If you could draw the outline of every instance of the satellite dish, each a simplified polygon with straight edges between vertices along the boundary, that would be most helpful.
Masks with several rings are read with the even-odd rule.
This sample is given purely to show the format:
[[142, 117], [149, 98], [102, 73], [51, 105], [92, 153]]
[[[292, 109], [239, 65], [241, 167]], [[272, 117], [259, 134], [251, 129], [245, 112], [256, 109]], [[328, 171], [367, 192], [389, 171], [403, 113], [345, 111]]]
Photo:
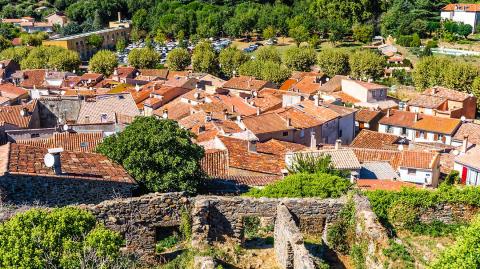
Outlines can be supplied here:
[[47, 153], [44, 157], [44, 163], [46, 167], [53, 167], [55, 163], [55, 161], [54, 157], [51, 153]]
[[465, 116], [461, 116], [461, 121], [464, 122], [466, 121], [466, 117]]
[[69, 127], [68, 124], [64, 124], [63, 126], [63, 130], [66, 131], [70, 128]]

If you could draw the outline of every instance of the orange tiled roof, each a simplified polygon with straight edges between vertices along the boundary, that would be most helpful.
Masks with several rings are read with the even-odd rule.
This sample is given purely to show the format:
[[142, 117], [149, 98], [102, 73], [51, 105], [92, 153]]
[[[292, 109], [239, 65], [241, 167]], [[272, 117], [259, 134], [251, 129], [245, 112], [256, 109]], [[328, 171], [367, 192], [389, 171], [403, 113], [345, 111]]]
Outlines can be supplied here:
[[415, 113], [404, 111], [394, 110], [390, 110], [390, 114], [388, 117], [388, 113], [378, 122], [381, 124], [404, 127], [425, 131], [444, 134], [453, 134], [457, 129], [461, 123], [460, 119], [446, 118], [433, 116], [422, 114], [418, 114], [418, 121], [415, 122]]
[[381, 149], [390, 149], [394, 150], [398, 149], [397, 143], [400, 137], [392, 134], [381, 133], [364, 129], [355, 137], [350, 146], [358, 148]]
[[232, 182], [238, 185], [255, 186], [265, 186], [267, 185], [275, 182], [282, 179], [283, 177], [279, 175], [226, 175], [228, 176], [221, 177], [218, 179], [225, 180], [231, 182]]
[[456, 90], [450, 89], [443, 87], [438, 86], [427, 89], [422, 93], [425, 95], [438, 97], [450, 100], [455, 101], [461, 102], [470, 97], [469, 93], [461, 92]]
[[440, 107], [441, 105], [447, 101], [447, 99], [443, 98], [444, 97], [425, 95], [426, 94], [421, 94], [419, 95], [408, 102], [408, 106], [420, 107], [425, 108], [436, 109]]
[[140, 69], [140, 74], [144, 76], [148, 76], [152, 77], [153, 76], [158, 77], [162, 79], [166, 80], [169, 73], [169, 70], [167, 69]]
[[45, 69], [33, 69], [31, 70], [26, 70], [22, 71], [24, 76], [24, 80], [20, 82], [20, 86], [26, 88], [33, 88], [34, 86], [38, 88], [42, 86], [44, 82], [47, 70]]
[[293, 127], [299, 129], [303, 129], [310, 128], [322, 125], [324, 121], [318, 118], [308, 114], [301, 111], [295, 107], [289, 107], [280, 112], [281, 111], [277, 112], [278, 115], [285, 119], [285, 120], [290, 119]]
[[62, 175], [55, 175], [54, 171], [44, 165], [44, 155], [48, 152], [46, 148], [35, 147], [22, 144], [11, 144], [9, 143], [1, 147], [8, 147], [8, 162], [7, 171], [11, 174], [45, 176], [74, 178], [101, 181], [113, 181], [134, 184], [135, 182], [121, 166], [111, 161], [105, 156], [100, 154], [80, 152], [65, 151], [61, 153], [61, 161]]
[[461, 124], [461, 125], [455, 134], [453, 138], [456, 140], [462, 141], [467, 134], [468, 138], [469, 143], [476, 144], [480, 144], [480, 124], [473, 123], [469, 122], [466, 122]]
[[204, 157], [201, 161], [201, 166], [204, 172], [211, 177], [217, 178], [221, 177], [225, 177], [228, 173], [228, 155], [227, 151], [223, 150], [207, 150]]
[[268, 82], [263, 80], [258, 80], [253, 77], [249, 76], [237, 76], [239, 77], [234, 77], [227, 81], [223, 86], [224, 88], [231, 89], [236, 89], [248, 91], [258, 91], [267, 86]]
[[[27, 128], [30, 126], [30, 122], [32, 118], [32, 113], [35, 109], [37, 105], [37, 101], [35, 100], [30, 103], [25, 105], [6, 106], [0, 107], [0, 121], [14, 125], [23, 128]], [[21, 109], [26, 109], [26, 113], [23, 117], [21, 114]]]
[[297, 79], [290, 79], [292, 78], [288, 79], [280, 86], [279, 90], [283, 91], [287, 91], [289, 90], [298, 82]]
[[246, 127], [255, 134], [260, 134], [277, 132], [291, 130], [296, 129], [292, 126], [287, 126], [287, 121], [282, 117], [276, 113], [267, 113], [265, 114], [257, 115], [243, 118], [243, 122]]
[[480, 10], [480, 4], [474, 4], [456, 3], [458, 4], [451, 3], [442, 8], [442, 11], [450, 11], [461, 10], [469, 12], [479, 12]]
[[331, 78], [331, 79], [321, 86], [320, 91], [323, 92], [330, 93], [340, 91], [342, 90], [341, 81], [344, 79], [348, 79], [348, 76], [336, 75], [335, 76]]
[[320, 90], [321, 84], [322, 83], [317, 83], [317, 77], [315, 76], [305, 76], [297, 83], [293, 85], [289, 90], [301, 92], [302, 93], [311, 95], [316, 93]]
[[345, 103], [349, 103], [353, 104], [358, 103], [361, 101], [348, 94], [342, 91], [338, 91], [336, 92], [331, 93], [331, 97], [332, 96], [339, 99], [343, 102]]
[[0, 84], [0, 96], [9, 98], [10, 99], [14, 99], [27, 94], [29, 93], [25, 90], [10, 83], [5, 83], [7, 84]]
[[356, 181], [356, 184], [360, 189], [372, 191], [375, 190], [398, 191], [399, 191], [403, 188], [407, 187], [408, 188], [422, 188], [422, 186], [417, 184], [406, 182], [389, 180], [373, 179], [360, 179]]
[[103, 132], [80, 133], [66, 132], [60, 133], [54, 133], [53, 137], [47, 138], [41, 138], [29, 139], [17, 140], [16, 143], [20, 144], [24, 144], [36, 147], [47, 148], [56, 148], [61, 147], [67, 151], [93, 152], [98, 144], [103, 140]]
[[414, 151], [405, 150], [401, 151], [389, 150], [374, 149], [360, 148], [352, 148], [356, 155], [358, 159], [361, 163], [367, 162], [378, 161], [384, 161], [388, 162], [396, 169], [400, 167], [423, 169], [432, 169], [434, 163], [437, 158], [439, 158], [439, 154], [434, 152]]
[[369, 123], [373, 120], [381, 115], [383, 113], [380, 111], [374, 111], [367, 109], [361, 109], [356, 113], [355, 118], [355, 120], [359, 122], [362, 122]]

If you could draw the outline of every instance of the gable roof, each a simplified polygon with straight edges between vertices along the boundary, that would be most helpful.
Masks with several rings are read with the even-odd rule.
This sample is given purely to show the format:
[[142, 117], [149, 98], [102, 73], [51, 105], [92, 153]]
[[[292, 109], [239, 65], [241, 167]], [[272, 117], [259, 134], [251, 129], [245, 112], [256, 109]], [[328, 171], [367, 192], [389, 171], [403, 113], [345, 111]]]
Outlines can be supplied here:
[[5, 84], [0, 84], [0, 96], [5, 97], [10, 99], [14, 99], [28, 94], [29, 93], [25, 90], [10, 83], [3, 83]]
[[[37, 105], [37, 101], [35, 100], [28, 104], [24, 105], [4, 106], [0, 108], [0, 122], [4, 122], [13, 125], [23, 128], [28, 128], [32, 119], [32, 114], [35, 110]], [[21, 115], [21, 112], [24, 108], [26, 112], [24, 116]]]
[[237, 77], [233, 77], [229, 80], [223, 85], [224, 88], [233, 89], [235, 89], [247, 91], [258, 91], [268, 85], [268, 82], [263, 80], [258, 80], [254, 77], [250, 76], [239, 76]]
[[341, 81], [344, 79], [348, 79], [348, 76], [336, 75], [335, 76], [329, 79], [329, 81], [328, 81], [320, 87], [320, 90], [321, 92], [330, 93], [341, 91], [342, 89]]
[[244, 125], [251, 131], [255, 134], [273, 133], [276, 132], [291, 130], [296, 129], [292, 126], [287, 126], [287, 121], [276, 113], [268, 113], [264, 114], [246, 117], [242, 119]]
[[476, 144], [480, 144], [480, 124], [478, 124], [471, 122], [463, 122], [455, 134], [453, 138], [454, 140], [463, 141], [464, 137], [468, 135], [468, 139], [469, 143]]
[[400, 167], [408, 168], [425, 169], [429, 170], [434, 168], [433, 166], [440, 157], [439, 153], [423, 151], [415, 151], [405, 150], [401, 151], [387, 150], [376, 149], [358, 148], [351, 148], [355, 153], [358, 159], [362, 163], [376, 161], [384, 161], [389, 162], [396, 170]]
[[37, 147], [46, 148], [62, 148], [67, 151], [88, 152], [93, 152], [98, 144], [103, 140], [103, 132], [74, 133], [76, 132], [63, 132], [61, 133], [54, 133], [52, 137], [46, 138], [22, 139], [15, 141], [19, 144], [24, 144]]
[[461, 102], [465, 100], [470, 97], [472, 96], [467, 93], [443, 87], [437, 86], [436, 86], [429, 89], [426, 89], [423, 93], [424, 95], [433, 96], [439, 97], [442, 98], [449, 100]]
[[480, 170], [480, 146], [474, 146], [476, 147], [470, 149], [465, 153], [458, 156], [454, 159], [455, 162], [470, 167]]
[[381, 124], [387, 125], [404, 127], [424, 131], [437, 133], [446, 134], [450, 135], [454, 133], [462, 122], [458, 119], [439, 117], [422, 114], [418, 113], [418, 121], [415, 121], [415, 117], [416, 113], [409, 112], [405, 111], [394, 110], [390, 110], [390, 113], [388, 113], [378, 122]]
[[349, 146], [358, 148], [381, 149], [390, 149], [394, 150], [398, 148], [398, 143], [401, 138], [399, 136], [391, 134], [377, 132], [365, 129], [363, 129], [353, 140]]
[[372, 122], [375, 118], [380, 117], [382, 113], [381, 111], [374, 111], [367, 109], [359, 109], [355, 115], [355, 120], [359, 122], [363, 122], [368, 123]]
[[425, 108], [436, 109], [442, 105], [443, 103], [447, 101], [447, 99], [443, 98], [443, 97], [420, 94], [415, 98], [407, 102], [408, 106], [420, 107]]
[[480, 4], [474, 4], [466, 3], [468, 4], [462, 3], [458, 3], [456, 4], [452, 3], [447, 5], [442, 8], [442, 11], [457, 11], [476, 12], [480, 12]]
[[293, 153], [287, 155], [288, 162], [293, 162], [294, 155], [299, 155], [316, 157], [325, 156], [330, 156], [332, 165], [335, 169], [344, 170], [358, 170], [362, 167], [355, 154], [351, 149], [347, 148], [342, 148], [340, 149], [334, 149], [314, 150], [310, 150]]
[[79, 114], [78, 118], [77, 123], [95, 123], [102, 122], [101, 118], [102, 114], [106, 114], [105, 122], [117, 122], [117, 116], [121, 115], [131, 117], [140, 116], [137, 106], [132, 96], [128, 93], [129, 94], [122, 94], [99, 96], [93, 99], [88, 99], [82, 103]]
[[13, 144], [9, 143], [2, 146], [1, 152], [5, 154], [7, 159], [5, 172], [18, 175], [47, 176], [54, 177], [78, 179], [83, 179], [99, 181], [111, 181], [132, 184], [136, 183], [121, 166], [111, 161], [104, 155], [93, 153], [77, 152], [65, 151], [60, 153], [62, 174], [56, 175], [53, 169], [46, 167], [44, 163], [44, 157], [48, 150], [44, 148], [21, 144]]

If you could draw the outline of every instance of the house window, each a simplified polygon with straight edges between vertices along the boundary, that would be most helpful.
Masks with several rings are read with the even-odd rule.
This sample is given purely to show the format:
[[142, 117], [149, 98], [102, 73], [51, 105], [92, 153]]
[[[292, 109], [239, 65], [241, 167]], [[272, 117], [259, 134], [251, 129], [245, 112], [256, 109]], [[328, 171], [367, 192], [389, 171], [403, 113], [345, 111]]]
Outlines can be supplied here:
[[407, 130], [404, 126], [402, 129], [402, 135], [406, 135]]
[[81, 148], [87, 148], [89, 146], [89, 142], [81, 142], [80, 145]]
[[285, 137], [288, 136], [288, 132], [284, 132], [281, 134]]
[[469, 169], [467, 173], [467, 185], [474, 185], [472, 186], [480, 185], [480, 173], [477, 171], [470, 169]]
[[341, 130], [339, 130], [339, 137], [342, 137], [343, 135], [343, 131]]
[[40, 134], [38, 133], [32, 133], [31, 136], [31, 138], [36, 138], [40, 137]]
[[393, 127], [388, 125], [386, 127], [386, 133], [393, 133]]
[[408, 168], [408, 174], [411, 175], [416, 175], [416, 169]]
[[300, 132], [300, 136], [302, 139], [305, 135], [305, 134], [304, 130], [301, 130]]

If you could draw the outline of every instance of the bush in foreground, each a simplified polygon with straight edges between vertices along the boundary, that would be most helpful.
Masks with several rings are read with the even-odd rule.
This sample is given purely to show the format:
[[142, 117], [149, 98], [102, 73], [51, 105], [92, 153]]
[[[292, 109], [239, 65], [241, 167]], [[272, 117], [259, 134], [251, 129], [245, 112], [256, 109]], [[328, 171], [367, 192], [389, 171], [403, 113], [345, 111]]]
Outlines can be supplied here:
[[341, 196], [347, 192], [350, 188], [351, 184], [349, 181], [338, 176], [322, 173], [311, 174], [303, 173], [288, 176], [282, 180], [281, 180], [269, 185], [262, 189], [253, 188], [245, 195], [259, 198], [260, 197], [278, 198], [287, 197], [293, 198], [296, 197], [307, 197], [330, 198], [336, 198]]
[[0, 268], [43, 268], [47, 265], [51, 268], [79, 268], [83, 265], [90, 269], [94, 265], [100, 268], [111, 268], [119, 256], [119, 250], [124, 241], [119, 234], [96, 224], [95, 217], [88, 212], [77, 208], [67, 207], [50, 210], [34, 209], [17, 215], [0, 225]]

